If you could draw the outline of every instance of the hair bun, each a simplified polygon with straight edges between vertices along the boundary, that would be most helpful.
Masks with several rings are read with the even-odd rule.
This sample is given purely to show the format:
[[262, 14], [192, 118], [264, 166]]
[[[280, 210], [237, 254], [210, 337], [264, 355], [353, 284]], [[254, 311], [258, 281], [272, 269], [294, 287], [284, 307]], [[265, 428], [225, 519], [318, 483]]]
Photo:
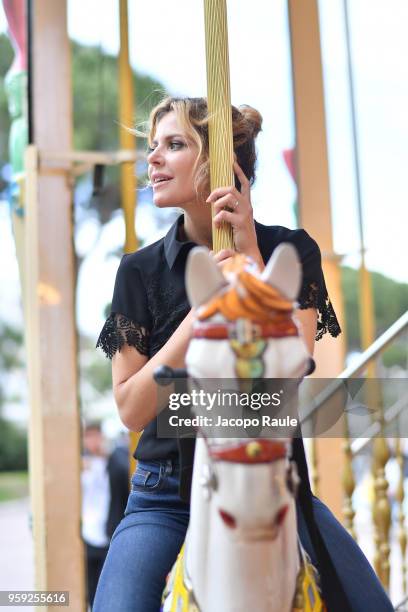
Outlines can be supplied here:
[[253, 137], [254, 139], [262, 129], [262, 125], [263, 119], [261, 114], [257, 110], [252, 107], [248, 105], [240, 105], [239, 110], [252, 129]]

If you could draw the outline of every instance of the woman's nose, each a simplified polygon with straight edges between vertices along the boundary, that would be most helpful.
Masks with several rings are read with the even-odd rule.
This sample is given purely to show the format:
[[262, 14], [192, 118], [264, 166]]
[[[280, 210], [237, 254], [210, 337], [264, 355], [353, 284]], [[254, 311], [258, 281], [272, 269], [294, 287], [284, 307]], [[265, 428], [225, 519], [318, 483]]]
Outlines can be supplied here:
[[157, 165], [161, 163], [163, 159], [163, 156], [159, 149], [159, 147], [157, 147], [152, 151], [151, 151], [147, 157], [147, 160], [149, 164], [153, 165]]

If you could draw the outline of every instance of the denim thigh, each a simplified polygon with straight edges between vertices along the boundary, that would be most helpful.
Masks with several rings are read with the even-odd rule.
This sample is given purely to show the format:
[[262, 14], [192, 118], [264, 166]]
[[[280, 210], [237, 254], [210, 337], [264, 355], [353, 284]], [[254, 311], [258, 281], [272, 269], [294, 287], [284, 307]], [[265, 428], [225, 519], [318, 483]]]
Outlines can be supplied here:
[[132, 486], [124, 517], [113, 535], [108, 554], [99, 581], [92, 612], [159, 612], [162, 592], [165, 585], [165, 579], [171, 568], [184, 541], [189, 519], [189, 504], [183, 503], [178, 494], [179, 480], [178, 464], [168, 461], [139, 462], [135, 473], [132, 477]]

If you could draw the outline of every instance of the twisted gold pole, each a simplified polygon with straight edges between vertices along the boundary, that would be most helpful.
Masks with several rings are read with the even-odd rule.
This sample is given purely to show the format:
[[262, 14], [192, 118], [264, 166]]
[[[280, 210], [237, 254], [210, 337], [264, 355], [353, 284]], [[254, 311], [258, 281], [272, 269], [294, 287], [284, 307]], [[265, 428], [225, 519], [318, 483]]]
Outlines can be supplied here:
[[[118, 62], [119, 83], [119, 136], [121, 149], [134, 150], [136, 146], [135, 136], [126, 128], [134, 125], [134, 103], [133, 80], [132, 72], [129, 60], [128, 27], [128, 11], [127, 0], [119, 0], [120, 32], [120, 46]], [[125, 254], [137, 250], [138, 244], [135, 228], [135, 212], [137, 201], [137, 179], [133, 162], [121, 164], [120, 170], [121, 202], [124, 214], [126, 231]]]
[[312, 437], [310, 447], [311, 471], [311, 477], [313, 494], [318, 497], [319, 495], [319, 481], [320, 481], [318, 465], [318, 455], [317, 446], [315, 438]]
[[[390, 570], [389, 553], [390, 555], [389, 536], [391, 513], [390, 504], [387, 496], [388, 482], [385, 476], [385, 467], [388, 461], [390, 455], [387, 443], [384, 437], [379, 437], [374, 439], [373, 447], [374, 453], [374, 486], [375, 492], [374, 501], [373, 516], [376, 533], [375, 539], [376, 543], [375, 568], [380, 579], [385, 589], [388, 590], [389, 586]], [[383, 430], [380, 434], [383, 436]]]
[[396, 496], [399, 505], [398, 518], [398, 522], [399, 526], [398, 531], [398, 538], [400, 547], [402, 563], [402, 584], [403, 594], [405, 597], [407, 590], [406, 573], [407, 569], [406, 560], [407, 536], [405, 526], [404, 503], [404, 459], [401, 448], [401, 441], [399, 437], [396, 438], [396, 447], [395, 451], [396, 455], [396, 459], [399, 467], [399, 481]]
[[347, 530], [354, 539], [357, 540], [356, 533], [354, 527], [354, 520], [355, 514], [352, 503], [352, 496], [355, 489], [355, 482], [353, 470], [353, 455], [350, 442], [350, 435], [347, 411], [344, 415], [344, 440], [342, 444], [342, 448], [345, 456], [342, 478], [342, 482], [344, 494], [343, 507], [343, 514], [345, 522], [345, 526]]
[[345, 456], [345, 463], [343, 472], [342, 481], [345, 497], [344, 495], [343, 512], [345, 522], [345, 526], [347, 530], [354, 539], [357, 540], [354, 524], [354, 520], [355, 514], [352, 503], [352, 496], [355, 489], [355, 481], [353, 472], [352, 461], [353, 459], [349, 435], [348, 427], [346, 426], [345, 438], [343, 444], [343, 449]]
[[[226, 0], [204, 0], [205, 35], [206, 43], [207, 91], [209, 118], [209, 146], [211, 189], [229, 186], [234, 184], [233, 162], [233, 144], [228, 46], [227, 11]], [[231, 225], [226, 223], [218, 229], [213, 224], [213, 250], [218, 251], [224, 248], [233, 248], [233, 237]]]
[[377, 504], [377, 495], [375, 487], [375, 482], [377, 470], [377, 467], [374, 444], [372, 446], [372, 460], [371, 471], [373, 486], [372, 512], [373, 530], [374, 551], [373, 560], [373, 564], [376, 574], [380, 579], [381, 573], [380, 553], [379, 550], [380, 544], [379, 531], [377, 523], [377, 516], [376, 512]]
[[[389, 535], [391, 519], [391, 509], [387, 494], [389, 484], [385, 475], [385, 468], [390, 456], [388, 445], [385, 439], [385, 430], [384, 411], [381, 386], [378, 378], [368, 378], [366, 388], [367, 405], [373, 410], [374, 418], [378, 423], [380, 427], [379, 435], [373, 441], [372, 473], [374, 484], [374, 495], [372, 513], [374, 528], [374, 541], [375, 545], [374, 566], [378, 576], [387, 591], [389, 587], [390, 571], [390, 557]], [[375, 374], [375, 363], [372, 369]]]

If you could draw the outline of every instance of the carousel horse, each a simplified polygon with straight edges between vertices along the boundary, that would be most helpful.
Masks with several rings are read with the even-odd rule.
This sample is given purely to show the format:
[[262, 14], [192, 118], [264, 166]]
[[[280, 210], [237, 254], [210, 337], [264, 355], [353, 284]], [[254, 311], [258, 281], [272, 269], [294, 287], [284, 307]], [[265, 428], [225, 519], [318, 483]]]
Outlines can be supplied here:
[[[163, 599], [163, 611], [241, 612], [288, 612], [299, 611], [322, 612], [325, 607], [320, 595], [317, 574], [301, 545], [297, 533], [295, 497], [298, 480], [296, 469], [290, 459], [290, 438], [257, 437], [223, 437], [222, 429], [208, 424], [197, 436], [194, 464], [190, 521], [184, 545], [169, 577]], [[190, 254], [186, 274], [187, 293], [196, 313], [193, 334], [186, 356], [187, 373], [194, 388], [213, 389], [217, 378], [221, 387], [227, 379], [229, 390], [234, 380], [239, 391], [245, 388], [239, 382], [258, 379], [301, 379], [309, 370], [310, 357], [292, 315], [301, 280], [301, 270], [296, 251], [291, 245], [285, 244], [276, 248], [263, 273], [245, 256], [237, 255], [220, 269], [214, 262], [206, 249], [196, 248]]]

